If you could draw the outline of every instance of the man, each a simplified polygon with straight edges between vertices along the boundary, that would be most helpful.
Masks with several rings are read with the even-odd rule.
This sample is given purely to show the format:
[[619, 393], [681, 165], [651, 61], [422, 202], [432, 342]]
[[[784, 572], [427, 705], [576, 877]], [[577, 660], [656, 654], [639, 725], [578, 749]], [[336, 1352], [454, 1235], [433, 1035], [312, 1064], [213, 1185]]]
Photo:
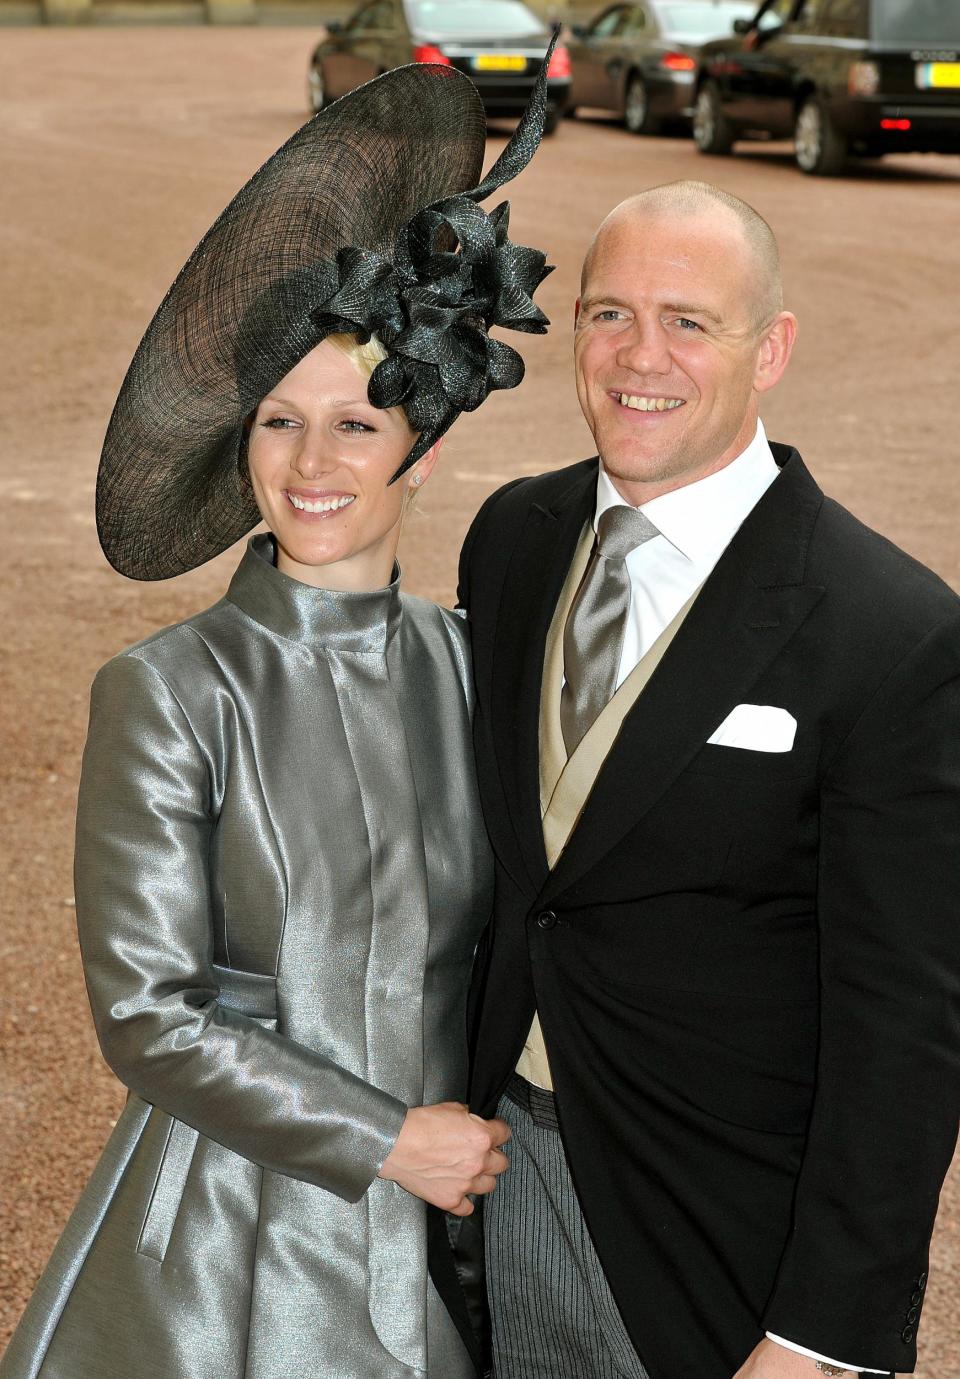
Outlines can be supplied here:
[[603, 222], [586, 260], [575, 328], [576, 387], [600, 457], [506, 487], [490, 497], [469, 532], [461, 564], [461, 600], [472, 620], [478, 702], [475, 728], [485, 814], [497, 858], [497, 905], [477, 973], [473, 1109], [512, 1124], [511, 1166], [488, 1205], [488, 1259], [497, 1379], [816, 1379], [816, 1375], [912, 1371], [936, 1202], [957, 1135], [957, 884], [960, 865], [960, 601], [939, 579], [824, 497], [793, 448], [766, 443], [757, 404], [785, 373], [796, 322], [782, 307], [777, 248], [768, 226], [745, 203], [703, 183], [677, 183], [628, 199]]

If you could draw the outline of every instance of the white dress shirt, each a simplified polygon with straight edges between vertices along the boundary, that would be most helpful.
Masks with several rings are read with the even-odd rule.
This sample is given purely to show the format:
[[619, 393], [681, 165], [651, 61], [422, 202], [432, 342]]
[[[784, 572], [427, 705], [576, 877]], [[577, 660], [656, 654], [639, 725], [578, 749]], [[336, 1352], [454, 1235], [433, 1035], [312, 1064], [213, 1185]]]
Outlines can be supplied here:
[[[625, 559], [631, 591], [617, 682], [619, 686], [697, 588], [707, 578], [740, 526], [779, 473], [762, 426], [758, 421], [756, 435], [744, 451], [726, 467], [705, 478], [650, 500], [639, 508], [662, 533], [638, 546]], [[598, 478], [595, 529], [604, 510], [626, 502], [601, 464]]]
[[[618, 688], [684, 604], [709, 575], [740, 526], [779, 474], [762, 425], [758, 420], [756, 435], [744, 451], [722, 470], [642, 504], [640, 509], [661, 533], [634, 549], [626, 558], [631, 592], [617, 681]], [[626, 502], [601, 464], [598, 480], [594, 529], [603, 511]], [[795, 1352], [836, 1367], [867, 1373], [884, 1373], [864, 1367], [846, 1364], [767, 1332], [769, 1339]]]

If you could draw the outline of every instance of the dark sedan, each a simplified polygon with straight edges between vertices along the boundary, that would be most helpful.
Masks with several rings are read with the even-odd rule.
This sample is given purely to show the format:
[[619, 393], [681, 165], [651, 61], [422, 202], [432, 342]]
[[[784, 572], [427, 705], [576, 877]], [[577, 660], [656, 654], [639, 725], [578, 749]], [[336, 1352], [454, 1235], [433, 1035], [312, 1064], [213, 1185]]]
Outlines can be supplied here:
[[805, 173], [828, 175], [841, 171], [849, 154], [871, 157], [895, 151], [960, 153], [960, 5], [954, 0], [766, 0], [752, 21], [737, 26], [739, 35], [704, 47], [698, 76], [693, 138], [702, 153], [725, 154], [739, 138], [793, 136], [796, 162]]
[[[384, 71], [413, 62], [436, 63], [458, 68], [474, 80], [488, 116], [514, 118], [521, 114], [531, 92], [551, 36], [546, 24], [519, 0], [368, 0], [343, 24], [330, 23], [327, 34], [314, 51], [308, 73], [308, 95], [314, 112]], [[554, 132], [567, 104], [570, 84], [570, 64], [566, 48], [558, 44], [548, 68], [548, 105], [545, 133]]]
[[697, 51], [704, 42], [731, 32], [735, 21], [752, 17], [755, 11], [755, 0], [640, 0], [634, 3], [617, 3], [604, 10], [588, 26], [574, 26], [570, 52], [572, 70], [571, 107], [586, 106], [612, 110], [620, 114], [631, 133], [656, 134], [665, 123], [690, 119]]

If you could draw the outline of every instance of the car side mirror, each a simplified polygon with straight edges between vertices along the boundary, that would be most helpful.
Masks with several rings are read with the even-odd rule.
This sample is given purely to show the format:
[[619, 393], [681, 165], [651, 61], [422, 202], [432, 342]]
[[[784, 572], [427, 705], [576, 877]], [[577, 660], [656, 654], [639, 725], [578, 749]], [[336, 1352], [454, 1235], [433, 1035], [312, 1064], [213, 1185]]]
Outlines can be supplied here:
[[753, 27], [753, 21], [745, 18], [736, 18], [733, 23], [733, 32], [738, 35], [743, 36], [750, 32]]

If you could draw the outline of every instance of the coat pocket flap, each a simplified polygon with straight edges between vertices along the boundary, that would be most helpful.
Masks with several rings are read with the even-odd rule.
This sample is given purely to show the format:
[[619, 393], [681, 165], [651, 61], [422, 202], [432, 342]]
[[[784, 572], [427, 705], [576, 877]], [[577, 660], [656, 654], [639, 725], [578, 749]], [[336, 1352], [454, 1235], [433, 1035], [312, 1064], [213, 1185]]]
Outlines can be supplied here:
[[[160, 1162], [154, 1187], [137, 1246], [137, 1253], [163, 1262], [183, 1196], [199, 1133], [183, 1122], [171, 1118], [166, 1141]], [[155, 1110], [154, 1114], [165, 1114]]]

